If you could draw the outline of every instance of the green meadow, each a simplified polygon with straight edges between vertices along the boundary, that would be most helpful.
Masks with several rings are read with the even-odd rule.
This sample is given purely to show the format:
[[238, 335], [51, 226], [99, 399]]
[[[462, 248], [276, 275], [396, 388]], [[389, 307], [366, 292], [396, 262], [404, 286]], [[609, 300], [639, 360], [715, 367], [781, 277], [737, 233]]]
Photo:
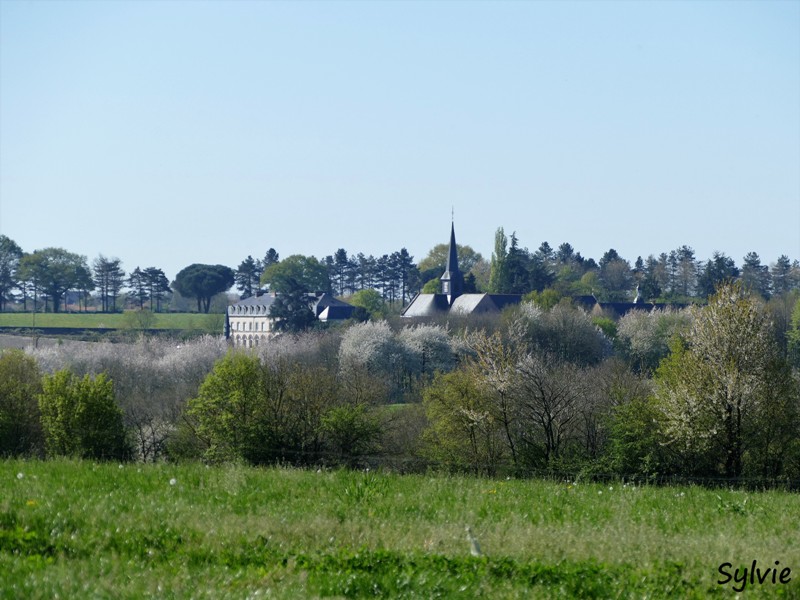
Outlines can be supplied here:
[[[35, 325], [36, 329], [57, 328], [82, 328], [86, 329], [101, 328], [124, 329], [132, 327], [131, 318], [125, 313], [37, 313], [35, 317]], [[152, 325], [148, 328], [159, 329], [171, 329], [194, 330], [212, 329], [221, 333], [225, 315], [215, 314], [183, 313], [152, 313]], [[34, 324], [32, 313], [0, 313], [0, 327], [11, 327], [23, 329], [32, 328]]]
[[[735, 582], [719, 585], [721, 563], [743, 568], [757, 559], [759, 567], [791, 568], [790, 583], [745, 583], [745, 596], [800, 598], [800, 496], [782, 491], [751, 492], [683, 487], [641, 487], [632, 485], [485, 479], [440, 475], [402, 475], [382, 472], [324, 471], [235, 466], [106, 464], [60, 460], [45, 462], [8, 460], [0, 465], [0, 598], [367, 598], [672, 598], [733, 597]], [[474, 557], [464, 528], [470, 526], [482, 553]]]

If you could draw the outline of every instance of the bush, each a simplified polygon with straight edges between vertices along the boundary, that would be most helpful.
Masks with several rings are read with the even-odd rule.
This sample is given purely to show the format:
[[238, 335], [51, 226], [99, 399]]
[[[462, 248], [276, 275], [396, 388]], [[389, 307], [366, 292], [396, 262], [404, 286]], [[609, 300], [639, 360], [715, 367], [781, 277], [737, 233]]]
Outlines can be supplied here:
[[41, 375], [36, 361], [19, 350], [10, 350], [0, 354], [0, 456], [16, 456], [40, 453], [42, 446], [42, 435], [39, 420], [39, 410], [37, 397], [41, 390]]
[[509, 337], [527, 351], [548, 353], [562, 360], [585, 366], [597, 364], [610, 353], [611, 348], [609, 340], [584, 310], [574, 307], [568, 301], [564, 300], [546, 312], [532, 303], [525, 303], [507, 310], [502, 314], [507, 325]]
[[72, 343], [35, 350], [34, 355], [43, 371], [50, 373], [65, 369], [79, 376], [104, 374], [113, 381], [116, 403], [123, 411], [125, 425], [135, 442], [137, 457], [144, 461], [155, 461], [161, 459], [167, 439], [176, 433], [177, 420], [189, 398], [196, 396], [199, 386], [219, 358], [224, 356], [227, 348], [222, 337], [205, 336], [182, 343], [167, 339], [142, 337], [132, 343]]
[[104, 375], [79, 377], [66, 370], [62, 370], [52, 375], [46, 375], [43, 379], [39, 404], [47, 454], [51, 456], [72, 456], [81, 458], [119, 460], [130, 459], [131, 452], [122, 418], [122, 412], [114, 402], [113, 383]]
[[382, 428], [380, 423], [364, 404], [356, 405], [342, 405], [329, 410], [322, 418], [321, 423], [322, 429], [326, 435], [328, 445], [341, 459], [351, 463], [360, 456], [367, 455], [377, 451]]

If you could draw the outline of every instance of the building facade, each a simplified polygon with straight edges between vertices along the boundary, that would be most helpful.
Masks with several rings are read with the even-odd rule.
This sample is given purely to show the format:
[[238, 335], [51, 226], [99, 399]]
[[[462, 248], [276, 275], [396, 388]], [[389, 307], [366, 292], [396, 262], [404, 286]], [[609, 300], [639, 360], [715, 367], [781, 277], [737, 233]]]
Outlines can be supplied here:
[[[231, 344], [238, 347], [257, 347], [265, 343], [276, 334], [275, 321], [270, 315], [270, 310], [277, 296], [274, 292], [247, 298], [229, 306], [226, 316], [225, 335]], [[327, 292], [308, 293], [309, 307], [320, 322], [344, 321], [351, 318], [355, 307], [337, 299]]]

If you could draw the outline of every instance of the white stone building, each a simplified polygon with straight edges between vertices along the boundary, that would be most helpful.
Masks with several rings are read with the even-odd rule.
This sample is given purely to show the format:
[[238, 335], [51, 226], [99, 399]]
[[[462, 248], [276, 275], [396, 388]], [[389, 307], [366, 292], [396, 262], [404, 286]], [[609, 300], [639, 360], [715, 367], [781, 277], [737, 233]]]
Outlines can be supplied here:
[[[228, 307], [226, 318], [225, 333], [226, 338], [236, 347], [256, 347], [265, 343], [268, 339], [276, 334], [274, 319], [269, 316], [270, 309], [276, 297], [276, 293], [267, 293], [242, 300]], [[351, 318], [354, 307], [342, 301], [338, 300], [329, 293], [319, 292], [308, 294], [310, 308], [317, 319], [323, 322], [334, 321], [342, 321]]]

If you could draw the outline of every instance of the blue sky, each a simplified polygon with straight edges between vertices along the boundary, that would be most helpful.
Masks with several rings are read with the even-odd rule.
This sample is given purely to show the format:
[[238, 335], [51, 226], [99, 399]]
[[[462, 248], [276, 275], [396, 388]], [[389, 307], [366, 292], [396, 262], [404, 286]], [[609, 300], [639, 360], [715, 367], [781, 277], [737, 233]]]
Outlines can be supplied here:
[[122, 258], [124, 268], [158, 266], [170, 276], [193, 262], [237, 265], [249, 254], [260, 258], [270, 246], [282, 254], [330, 255], [338, 248], [378, 255], [405, 247], [420, 260], [434, 244], [447, 242], [452, 206], [459, 240], [490, 257], [496, 227], [516, 232], [522, 245], [534, 249], [545, 239], [554, 247], [566, 240], [585, 256], [598, 258], [612, 246], [628, 260], [690, 244], [702, 260], [718, 249], [740, 262], [751, 249], [771, 263], [782, 253], [800, 260], [800, 2], [193, 2], [69, 2], [1, 0], [0, 5], [0, 231], [28, 250], [57, 245], [92, 259], [100, 254]]

